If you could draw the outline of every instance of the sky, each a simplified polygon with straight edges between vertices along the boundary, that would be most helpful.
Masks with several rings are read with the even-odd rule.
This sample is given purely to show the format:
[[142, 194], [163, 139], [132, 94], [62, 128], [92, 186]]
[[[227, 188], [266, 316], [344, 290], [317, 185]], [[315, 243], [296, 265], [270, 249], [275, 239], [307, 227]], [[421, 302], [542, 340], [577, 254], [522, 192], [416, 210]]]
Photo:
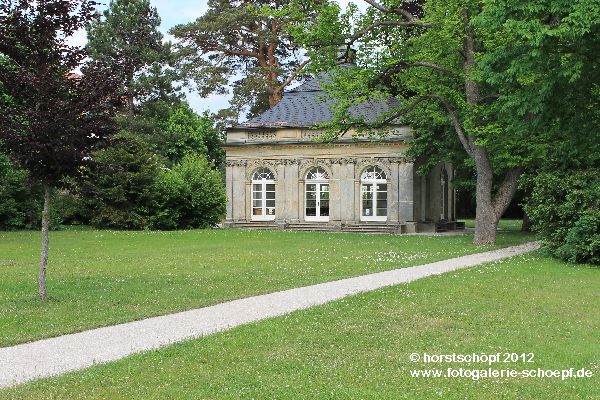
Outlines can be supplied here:
[[[205, 13], [207, 9], [207, 0], [151, 0], [151, 4], [156, 7], [161, 18], [162, 22], [160, 29], [165, 36], [166, 40], [174, 40], [168, 33], [168, 30], [174, 26], [179, 24], [191, 22]], [[201, 98], [196, 92], [186, 93], [187, 99], [191, 106], [196, 112], [201, 113], [207, 110], [211, 112], [216, 112], [221, 109], [228, 107], [228, 96], [220, 95], [209, 96], [208, 98]], [[69, 41], [73, 44], [84, 46], [87, 41], [85, 31], [78, 31]], [[360, 0], [354, 0], [355, 4], [357, 4], [360, 9], [364, 10], [367, 6], [365, 2]], [[350, 0], [336, 0], [344, 10]], [[103, 5], [99, 6], [99, 10], [107, 7], [109, 0], [99, 0]]]

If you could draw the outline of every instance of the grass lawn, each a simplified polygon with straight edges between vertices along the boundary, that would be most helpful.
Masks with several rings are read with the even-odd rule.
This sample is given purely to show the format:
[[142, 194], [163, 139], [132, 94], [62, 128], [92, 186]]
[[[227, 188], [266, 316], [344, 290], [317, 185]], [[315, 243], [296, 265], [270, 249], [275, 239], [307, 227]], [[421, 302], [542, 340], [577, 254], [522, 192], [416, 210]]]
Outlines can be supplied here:
[[[490, 249], [471, 245], [472, 236], [441, 237], [324, 233], [217, 230], [174, 232], [121, 232], [83, 230], [51, 232], [48, 279], [49, 301], [42, 305], [37, 299], [37, 267], [39, 255], [39, 232], [0, 232], [0, 347], [163, 314], [200, 307], [238, 298], [374, 272], [425, 263]], [[505, 246], [531, 240], [530, 236], [513, 233], [501, 233], [497, 246]]]
[[[587, 266], [570, 266], [535, 253], [456, 272], [427, 278], [411, 283], [356, 296], [285, 316], [240, 327], [212, 336], [198, 339], [60, 377], [38, 381], [0, 392], [0, 397], [8, 399], [176, 399], [183, 398], [212, 399], [490, 399], [600, 399], [600, 310], [598, 296], [600, 285], [600, 269]], [[411, 363], [408, 356], [413, 352], [435, 354], [493, 354], [498, 352], [535, 353], [533, 363], [522, 362], [491, 365], [493, 369], [590, 369], [595, 376], [564, 381], [553, 378], [488, 378], [475, 381], [468, 378], [411, 378], [410, 369], [449, 368], [488, 369], [488, 364], [433, 364]]]

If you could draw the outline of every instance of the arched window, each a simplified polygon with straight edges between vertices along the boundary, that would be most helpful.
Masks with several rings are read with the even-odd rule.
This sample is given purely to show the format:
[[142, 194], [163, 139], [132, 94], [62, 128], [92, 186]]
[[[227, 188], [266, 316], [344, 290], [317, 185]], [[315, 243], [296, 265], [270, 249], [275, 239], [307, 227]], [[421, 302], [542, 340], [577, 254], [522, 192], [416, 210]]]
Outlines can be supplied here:
[[324, 222], [329, 220], [329, 202], [329, 175], [325, 169], [321, 167], [314, 167], [309, 170], [306, 175], [305, 194], [305, 220], [310, 221], [320, 221]]
[[361, 220], [366, 221], [386, 221], [388, 212], [387, 189], [387, 177], [385, 172], [378, 166], [368, 166], [363, 172], [361, 176]]
[[275, 192], [275, 177], [272, 171], [267, 168], [260, 168], [252, 175], [252, 220], [274, 220], [276, 215]]

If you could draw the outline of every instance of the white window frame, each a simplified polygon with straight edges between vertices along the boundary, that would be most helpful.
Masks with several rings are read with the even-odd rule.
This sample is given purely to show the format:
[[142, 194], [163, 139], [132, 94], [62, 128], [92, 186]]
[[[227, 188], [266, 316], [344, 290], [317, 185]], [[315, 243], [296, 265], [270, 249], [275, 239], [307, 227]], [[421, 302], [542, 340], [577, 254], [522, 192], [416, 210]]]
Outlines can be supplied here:
[[[272, 221], [276, 219], [277, 209], [277, 202], [276, 198], [274, 199], [275, 207], [267, 207], [266, 203], [267, 199], [266, 195], [267, 191], [267, 185], [273, 184], [276, 194], [276, 183], [273, 172], [267, 168], [260, 168], [253, 173], [251, 184], [251, 221]], [[255, 215], [254, 212], [254, 203], [256, 200], [260, 200], [262, 213], [261, 215]], [[261, 199], [255, 199], [255, 193], [257, 193], [254, 189], [255, 185], [260, 185], [261, 189], [258, 193], [261, 193]], [[270, 179], [263, 178], [255, 179], [267, 171], [274, 178]], [[271, 216], [267, 214], [267, 209], [274, 208], [274, 212]]]
[[[329, 176], [326, 170], [321, 167], [313, 167], [308, 170], [305, 177], [304, 196], [304, 215], [305, 221], [312, 222], [327, 222], [330, 220], [331, 206], [331, 198], [329, 195], [329, 215], [325, 216], [321, 216], [321, 201], [322, 185], [328, 185], [328, 193], [330, 194], [331, 187], [329, 181]], [[308, 185], [312, 185], [315, 184], [316, 202], [316, 210], [317, 216], [310, 216], [306, 215], [308, 199], [307, 192], [308, 194]], [[309, 179], [309, 175], [315, 170], [319, 170], [322, 171], [319, 178], [314, 179]]]
[[[360, 194], [360, 221], [371, 222], [375, 221], [382, 222], [386, 222], [389, 217], [389, 184], [386, 172], [380, 167], [373, 165], [364, 169], [361, 175]], [[378, 209], [377, 204], [378, 194], [382, 192], [377, 190], [377, 185], [384, 184], [386, 185], [386, 215], [382, 216], [376, 215], [364, 216], [364, 210], [363, 197], [364, 189], [367, 185], [371, 185], [372, 191], [372, 210], [375, 215]], [[368, 173], [376, 168], [381, 171], [384, 177], [370, 177]]]

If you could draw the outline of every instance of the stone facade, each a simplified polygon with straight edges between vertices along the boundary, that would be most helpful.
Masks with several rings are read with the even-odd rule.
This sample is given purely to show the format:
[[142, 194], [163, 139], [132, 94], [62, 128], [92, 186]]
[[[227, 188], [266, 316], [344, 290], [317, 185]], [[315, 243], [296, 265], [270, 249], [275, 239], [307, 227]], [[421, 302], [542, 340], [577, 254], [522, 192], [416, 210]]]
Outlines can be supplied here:
[[[368, 226], [376, 226], [398, 232], [430, 231], [435, 229], [435, 223], [442, 221], [455, 221], [454, 209], [455, 197], [451, 182], [453, 169], [450, 164], [439, 165], [426, 176], [416, 175], [417, 165], [406, 157], [411, 135], [407, 127], [393, 127], [386, 138], [378, 141], [343, 138], [331, 144], [319, 143], [313, 140], [320, 132], [309, 129], [292, 128], [250, 129], [233, 129], [229, 131], [226, 145], [227, 226], [271, 225], [281, 228], [296, 228], [307, 224], [338, 230]], [[325, 178], [315, 181], [307, 179], [307, 175], [318, 168]], [[382, 172], [377, 181], [367, 181], [369, 170]], [[257, 171], [271, 171], [265, 175], [268, 180], [255, 180]], [[316, 194], [318, 207], [315, 213], [314, 182], [319, 183]], [[373, 196], [380, 201], [368, 201]]]

